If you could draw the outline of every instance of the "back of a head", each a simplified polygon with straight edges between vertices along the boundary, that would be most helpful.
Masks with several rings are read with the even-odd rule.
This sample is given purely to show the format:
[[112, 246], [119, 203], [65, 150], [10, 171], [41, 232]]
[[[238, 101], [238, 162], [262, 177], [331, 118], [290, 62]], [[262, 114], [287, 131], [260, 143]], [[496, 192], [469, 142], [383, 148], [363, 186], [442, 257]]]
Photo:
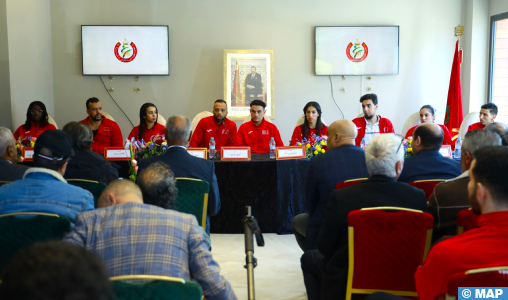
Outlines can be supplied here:
[[19, 252], [14, 256], [5, 269], [1, 279], [0, 290], [1, 298], [5, 300], [30, 300], [34, 299], [41, 300], [66, 299], [81, 300], [106, 300], [115, 299], [113, 289], [108, 277], [107, 270], [104, 264], [98, 256], [82, 247], [62, 242], [46, 242], [35, 244]]
[[[108, 194], [112, 194], [119, 200], [119, 204], [126, 203], [125, 201], [122, 201], [122, 199], [134, 199], [142, 204], [142, 195], [141, 191], [138, 186], [129, 180], [118, 179], [110, 182], [103, 191], [99, 199], [99, 206], [104, 208], [104, 205], [100, 205], [106, 200]], [[131, 202], [133, 201], [126, 201]]]
[[415, 129], [413, 134], [415, 139], [418, 137], [420, 137], [423, 148], [428, 149], [440, 149], [442, 145], [444, 136], [443, 130], [437, 125], [433, 124], [422, 124]]
[[499, 122], [494, 122], [485, 126], [484, 130], [487, 130], [493, 132], [497, 134], [501, 137], [502, 145], [504, 146], [508, 146], [508, 127], [506, 124]]
[[191, 130], [191, 124], [190, 120], [186, 117], [182, 116], [172, 116], [167, 119], [165, 134], [166, 132], [166, 140], [181, 141], [188, 141]]
[[508, 181], [508, 148], [496, 146], [490, 146], [479, 149], [475, 153], [476, 164], [472, 170], [475, 182], [485, 185], [497, 203], [496, 204], [504, 206], [508, 206], [508, 185], [506, 184]]
[[398, 161], [403, 161], [404, 157], [404, 150], [401, 144], [402, 138], [391, 133], [389, 134], [382, 134], [374, 137], [369, 143], [365, 151], [366, 163], [370, 176], [379, 175], [395, 178], [396, 174], [396, 165]]
[[0, 157], [4, 157], [7, 153], [7, 146], [11, 146], [15, 147], [15, 141], [12, 133], [9, 129], [4, 127], [0, 127]]
[[90, 149], [93, 142], [93, 133], [91, 127], [86, 124], [78, 122], [70, 122], [64, 126], [62, 130], [68, 134], [72, 138], [73, 142], [73, 146], [82, 149]]
[[136, 183], [139, 187], [143, 195], [144, 203], [154, 205], [166, 209], [174, 209], [174, 201], [177, 197], [176, 178], [168, 165], [160, 161], [157, 162], [153, 163], [141, 171], [137, 176]]
[[487, 130], [483, 130], [477, 129], [478, 130], [473, 130], [466, 133], [463, 143], [462, 148], [462, 154], [469, 152], [473, 158], [475, 158], [475, 154], [477, 150], [487, 146], [501, 146], [501, 137], [497, 134], [493, 132]]
[[36, 141], [34, 147], [34, 153], [33, 158], [34, 166], [36, 167], [49, 169], [55, 171], [59, 170], [66, 162], [68, 162], [73, 152], [72, 148], [73, 140], [69, 135], [61, 130], [50, 130], [42, 133]]

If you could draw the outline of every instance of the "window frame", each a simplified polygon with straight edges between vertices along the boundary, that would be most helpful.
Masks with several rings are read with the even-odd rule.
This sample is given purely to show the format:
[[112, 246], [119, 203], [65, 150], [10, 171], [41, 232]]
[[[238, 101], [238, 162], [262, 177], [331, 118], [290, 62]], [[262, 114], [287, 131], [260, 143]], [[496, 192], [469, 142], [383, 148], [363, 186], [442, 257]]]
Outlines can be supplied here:
[[491, 16], [490, 28], [489, 59], [488, 85], [487, 92], [488, 92], [487, 97], [487, 103], [493, 103], [493, 90], [494, 64], [495, 38], [496, 30], [495, 26], [495, 22], [504, 20], [508, 18], [508, 12], [495, 15]]

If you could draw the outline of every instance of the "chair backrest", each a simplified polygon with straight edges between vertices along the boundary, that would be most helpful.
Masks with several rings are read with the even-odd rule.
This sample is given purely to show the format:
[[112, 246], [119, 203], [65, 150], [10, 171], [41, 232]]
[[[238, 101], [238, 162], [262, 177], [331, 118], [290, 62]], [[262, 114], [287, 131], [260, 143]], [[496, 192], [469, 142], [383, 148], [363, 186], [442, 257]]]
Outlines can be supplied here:
[[58, 128], [58, 126], [56, 122], [52, 116], [48, 113], [48, 123], [49, 123], [55, 126], [56, 128], [57, 130]]
[[[162, 300], [166, 299], [171, 300], [202, 300], [202, 288], [198, 283], [180, 278], [162, 276], [140, 275], [128, 275], [109, 278], [113, 284], [117, 300], [138, 300], [142, 299], [151, 300], [158, 299]], [[125, 280], [133, 280], [137, 281], [142, 280], [147, 282], [136, 283], [128, 282]]]
[[106, 183], [96, 181], [80, 179], [66, 179], [67, 182], [72, 185], [80, 187], [90, 192], [94, 197], [94, 207], [97, 208], [98, 201], [102, 193], [107, 185], [106, 184]]
[[508, 266], [500, 266], [502, 267], [497, 267], [477, 269], [469, 270], [465, 272], [458, 273], [452, 276], [448, 282], [446, 299], [456, 299], [457, 297], [459, 287], [504, 287], [508, 286]]
[[213, 113], [207, 111], [203, 111], [203, 112], [198, 113], [193, 119], [191, 123], [192, 127], [192, 132], [194, 132], [200, 120], [206, 117], [213, 116]]
[[63, 239], [66, 233], [70, 231], [71, 225], [69, 218], [59, 216], [55, 214], [40, 213], [34, 212], [28, 212], [24, 213], [15, 213], [0, 215], [0, 275], [2, 273], [7, 264], [17, 251], [30, 245], [36, 242], [56, 239], [59, 240]]
[[458, 136], [463, 140], [468, 129], [468, 127], [474, 123], [479, 122], [479, 112], [471, 112], [464, 118], [460, 126]]
[[478, 220], [479, 215], [474, 212], [470, 207], [469, 209], [465, 209], [460, 211], [457, 215], [457, 234], [460, 234], [467, 231], [478, 227], [477, 218]]
[[102, 112], [104, 113], [102, 113], [105, 118], [106, 116], [106, 118], [111, 120], [114, 121], [115, 121], [113, 117], [108, 113], [104, 111]]
[[[295, 125], [295, 128], [303, 124], [304, 123], [305, 115], [306, 114], [302, 114], [298, 119]], [[327, 126], [325, 121], [324, 118], [321, 118], [321, 121], [323, 125]]]
[[[243, 123], [245, 123], [251, 121], [251, 117], [250, 115], [246, 117], [243, 121]], [[272, 123], [273, 123], [269, 117], [265, 115], [264, 118], [264, 120], [269, 122]]]
[[176, 185], [178, 189], [178, 195], [174, 205], [177, 211], [194, 215], [201, 226], [206, 230], [206, 218], [207, 214], [208, 196], [210, 187], [209, 182], [198, 179], [177, 177]]
[[408, 117], [404, 124], [402, 131], [402, 135], [404, 138], [408, 130], [417, 125], [421, 124], [419, 112], [415, 112]]
[[353, 293], [370, 294], [378, 291], [382, 291], [401, 296], [417, 296], [414, 277], [417, 267], [423, 263], [430, 248], [433, 222], [433, 215], [416, 210], [394, 207], [374, 207], [350, 212], [348, 216], [349, 234], [348, 232], [349, 264], [346, 299], [350, 300]]
[[342, 182], [336, 184], [335, 189], [345, 188], [346, 187], [358, 184], [368, 179], [369, 178], [360, 178], [356, 179], [353, 179]]
[[440, 183], [446, 181], [443, 179], [431, 179], [429, 180], [420, 180], [408, 183], [410, 185], [420, 189], [424, 191], [428, 202], [430, 198], [436, 185]]
[[[165, 126], [166, 126], [166, 119], [159, 113], [158, 112], [157, 122], [162, 125]], [[140, 125], [140, 121], [139, 118], [136, 126], [139, 126]]]

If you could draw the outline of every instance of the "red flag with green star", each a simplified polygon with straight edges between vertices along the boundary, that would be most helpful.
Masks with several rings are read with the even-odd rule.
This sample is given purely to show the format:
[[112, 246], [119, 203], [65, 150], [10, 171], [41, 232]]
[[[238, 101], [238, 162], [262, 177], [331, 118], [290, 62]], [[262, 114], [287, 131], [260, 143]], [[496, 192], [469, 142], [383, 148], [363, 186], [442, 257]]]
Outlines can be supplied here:
[[462, 51], [459, 47], [459, 41], [457, 41], [455, 51], [451, 74], [448, 94], [444, 124], [449, 130], [452, 136], [452, 141], [454, 141], [458, 138], [458, 134], [460, 126], [463, 120], [462, 100], [461, 91], [461, 85], [460, 72], [462, 60]]

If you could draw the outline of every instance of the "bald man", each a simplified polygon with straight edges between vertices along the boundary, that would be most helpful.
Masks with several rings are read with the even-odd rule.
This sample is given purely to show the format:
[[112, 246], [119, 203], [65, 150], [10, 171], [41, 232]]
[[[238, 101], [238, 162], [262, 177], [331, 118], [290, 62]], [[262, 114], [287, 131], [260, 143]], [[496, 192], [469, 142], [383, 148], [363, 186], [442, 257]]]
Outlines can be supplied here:
[[326, 206], [337, 183], [352, 179], [363, 178], [369, 177], [366, 165], [364, 150], [359, 147], [355, 146], [355, 139], [357, 135], [357, 129], [353, 122], [346, 120], [339, 120], [334, 122], [329, 126], [327, 144], [328, 151], [324, 154], [313, 157], [310, 164], [306, 178], [305, 199], [306, 208], [308, 213], [295, 216], [291, 223], [292, 228], [298, 243], [303, 251], [314, 249], [317, 245], [317, 238], [322, 227], [323, 223]]
[[414, 156], [406, 159], [405, 160], [403, 169], [398, 179], [399, 182], [406, 182], [408, 183], [420, 180], [435, 179], [450, 179], [459, 176], [461, 172], [460, 162], [442, 156], [439, 151], [442, 145], [443, 137], [443, 131], [439, 126], [433, 123], [425, 123], [420, 125], [414, 130], [412, 146]]
[[214, 261], [205, 241], [203, 233], [194, 216], [159, 207], [154, 205], [143, 204], [141, 189], [129, 180], [114, 180], [106, 187], [99, 199], [99, 209], [80, 214], [76, 218], [76, 224], [64, 241], [86, 248], [99, 255], [107, 266], [109, 276], [136, 275], [154, 275], [174, 277], [197, 281], [203, 289], [203, 293], [206, 299], [237, 299], [230, 285], [220, 273], [219, 265]]

